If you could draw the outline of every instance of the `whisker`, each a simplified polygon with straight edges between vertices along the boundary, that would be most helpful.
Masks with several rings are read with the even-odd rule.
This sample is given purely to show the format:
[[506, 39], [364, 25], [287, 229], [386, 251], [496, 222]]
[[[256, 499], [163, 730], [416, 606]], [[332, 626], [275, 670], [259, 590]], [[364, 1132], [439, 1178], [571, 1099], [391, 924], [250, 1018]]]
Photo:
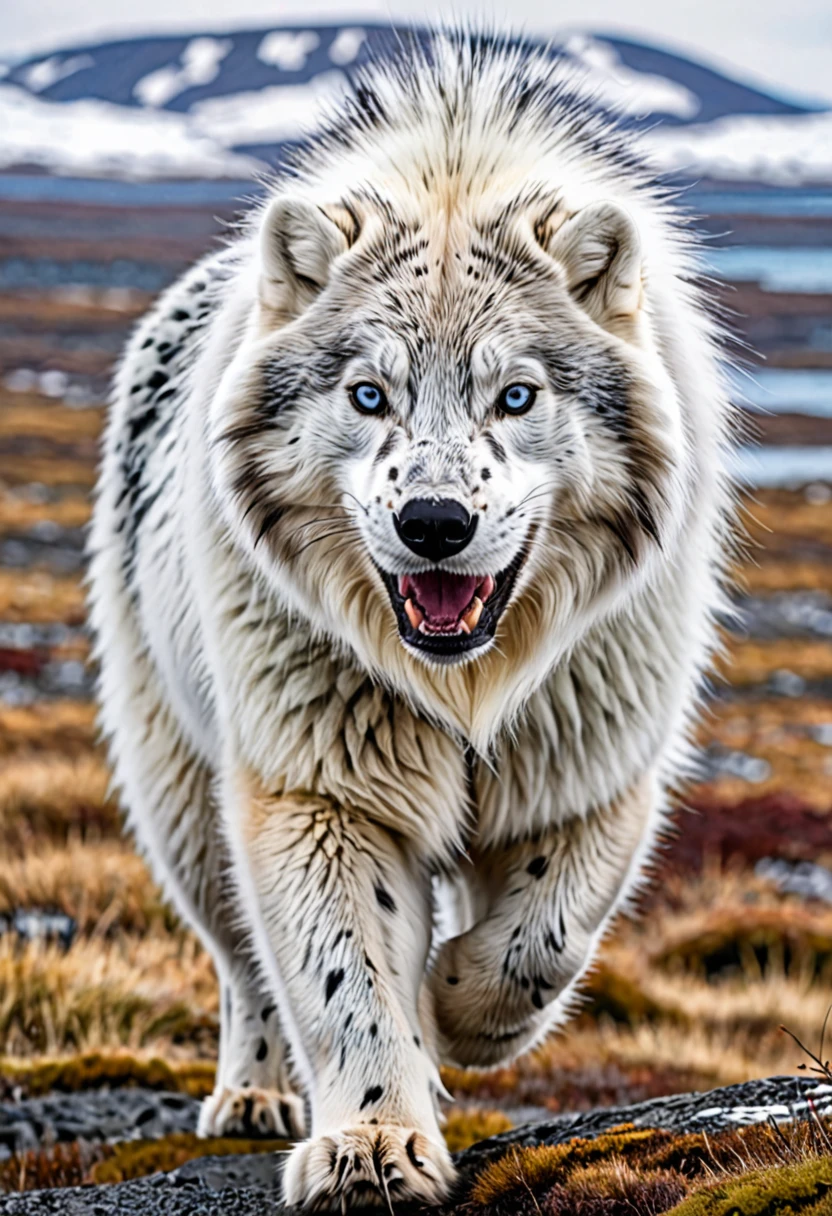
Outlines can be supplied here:
[[346, 496], [353, 499], [361, 510], [363, 511], [365, 515], [369, 515], [369, 508], [362, 503], [355, 495], [348, 491], [342, 491]]
[[290, 557], [295, 558], [311, 546], [324, 540], [349, 533], [353, 535], [360, 535], [359, 531], [354, 525], [350, 525], [345, 528], [338, 528], [313, 538], [292, 553]]
[[328, 550], [328, 554], [332, 555], [337, 553], [343, 549], [346, 548], [354, 543], [354, 537], [349, 537], [348, 539], [333, 547]]
[[[316, 524], [330, 524], [338, 522], [336, 517], [321, 517], [298, 524], [297, 524], [293, 530], [295, 532], [308, 528]], [[345, 518], [348, 519], [356, 519], [355, 512], [347, 512]]]
[[547, 492], [557, 484], [558, 480], [556, 477], [537, 484], [515, 505], [515, 510], [523, 505], [533, 497], [536, 497], [543, 493]]

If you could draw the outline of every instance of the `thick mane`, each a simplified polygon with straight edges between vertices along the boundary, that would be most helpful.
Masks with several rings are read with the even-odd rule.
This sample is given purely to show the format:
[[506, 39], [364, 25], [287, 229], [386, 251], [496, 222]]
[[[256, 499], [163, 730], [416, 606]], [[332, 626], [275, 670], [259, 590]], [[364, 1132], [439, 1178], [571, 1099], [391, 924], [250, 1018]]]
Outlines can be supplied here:
[[496, 167], [499, 151], [510, 144], [515, 153], [527, 146], [538, 156], [552, 153], [593, 165], [607, 179], [611, 173], [646, 188], [659, 186], [636, 151], [619, 115], [602, 104], [579, 69], [554, 48], [542, 47], [521, 39], [491, 36], [462, 29], [443, 32], [426, 42], [415, 33], [403, 37], [393, 55], [367, 63], [354, 73], [348, 91], [324, 116], [318, 129], [289, 161], [287, 173], [302, 179], [319, 179], [332, 163], [371, 153], [377, 159], [380, 148], [392, 146], [408, 170], [417, 149], [428, 162], [425, 167], [446, 176]]

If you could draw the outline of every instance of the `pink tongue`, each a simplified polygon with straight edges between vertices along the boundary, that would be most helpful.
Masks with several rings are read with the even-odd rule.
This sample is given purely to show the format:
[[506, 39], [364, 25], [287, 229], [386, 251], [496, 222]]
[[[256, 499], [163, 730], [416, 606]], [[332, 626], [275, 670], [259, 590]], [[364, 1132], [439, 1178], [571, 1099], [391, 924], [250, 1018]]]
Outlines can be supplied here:
[[456, 621], [472, 600], [474, 594], [482, 579], [475, 576], [457, 575], [441, 571], [430, 571], [423, 574], [414, 574], [409, 576], [413, 597], [424, 612], [426, 617], [432, 621]]

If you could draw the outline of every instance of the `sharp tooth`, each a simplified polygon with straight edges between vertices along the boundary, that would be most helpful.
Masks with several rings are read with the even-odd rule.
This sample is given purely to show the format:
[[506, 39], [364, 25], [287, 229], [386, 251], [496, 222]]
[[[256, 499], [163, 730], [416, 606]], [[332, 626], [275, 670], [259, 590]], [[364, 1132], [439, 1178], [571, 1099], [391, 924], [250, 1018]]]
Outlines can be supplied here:
[[479, 597], [484, 601], [492, 594], [495, 588], [495, 581], [491, 575], [487, 575], [480, 586], [478, 590]]
[[404, 606], [405, 612], [411, 625], [414, 629], [418, 629], [423, 623], [424, 617], [418, 607], [413, 603], [412, 599], [408, 598]]
[[464, 618], [461, 618], [459, 622], [459, 632], [466, 634], [470, 634], [471, 631], [468, 626]]
[[483, 601], [477, 596], [475, 596], [470, 609], [461, 619], [460, 623], [465, 626], [468, 632], [472, 632], [476, 627], [479, 621], [483, 608]]

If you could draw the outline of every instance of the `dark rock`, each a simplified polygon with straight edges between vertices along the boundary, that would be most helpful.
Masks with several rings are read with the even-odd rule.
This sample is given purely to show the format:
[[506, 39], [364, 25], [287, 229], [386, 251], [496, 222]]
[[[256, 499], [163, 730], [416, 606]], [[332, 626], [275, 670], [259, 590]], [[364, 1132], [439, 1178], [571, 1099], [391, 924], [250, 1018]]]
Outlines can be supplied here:
[[[600, 1109], [574, 1115], [562, 1114], [542, 1123], [527, 1125], [478, 1143], [456, 1157], [463, 1183], [512, 1147], [561, 1143], [575, 1136], [593, 1137], [621, 1123], [674, 1131], [718, 1131], [764, 1121], [772, 1117], [782, 1122], [807, 1116], [810, 1097], [818, 1115], [832, 1114], [832, 1085], [821, 1084], [813, 1077], [776, 1077], [702, 1093], [674, 1095], [626, 1107]], [[218, 1216], [233, 1211], [236, 1216], [277, 1216], [288, 1211], [279, 1203], [279, 1177], [282, 1153], [226, 1158], [201, 1158], [171, 1173], [106, 1187], [69, 1188], [0, 1197], [0, 1216], [187, 1216]], [[148, 1102], [148, 1095], [138, 1091], [138, 1110]], [[64, 1100], [82, 1102], [97, 1095], [82, 1095]], [[120, 1100], [127, 1091], [106, 1097]]]
[[780, 1121], [806, 1118], [809, 1113], [809, 1096], [818, 1115], [832, 1114], [832, 1085], [822, 1084], [814, 1077], [785, 1076], [768, 1078], [706, 1092], [681, 1094], [653, 1099], [632, 1106], [604, 1108], [572, 1115], [558, 1115], [546, 1122], [517, 1128], [480, 1142], [457, 1156], [457, 1167], [467, 1175], [472, 1175], [511, 1146], [556, 1145], [577, 1136], [590, 1137], [596, 1136], [621, 1123], [631, 1123], [638, 1127], [683, 1132], [715, 1132], [766, 1121], [771, 1116]]
[[19, 1152], [45, 1145], [82, 1139], [91, 1142], [155, 1139], [177, 1132], [195, 1131], [200, 1102], [185, 1095], [136, 1089], [122, 1089], [114, 1091], [94, 1091], [29, 1099], [14, 1103], [0, 1104], [0, 1160], [15, 1151]]

